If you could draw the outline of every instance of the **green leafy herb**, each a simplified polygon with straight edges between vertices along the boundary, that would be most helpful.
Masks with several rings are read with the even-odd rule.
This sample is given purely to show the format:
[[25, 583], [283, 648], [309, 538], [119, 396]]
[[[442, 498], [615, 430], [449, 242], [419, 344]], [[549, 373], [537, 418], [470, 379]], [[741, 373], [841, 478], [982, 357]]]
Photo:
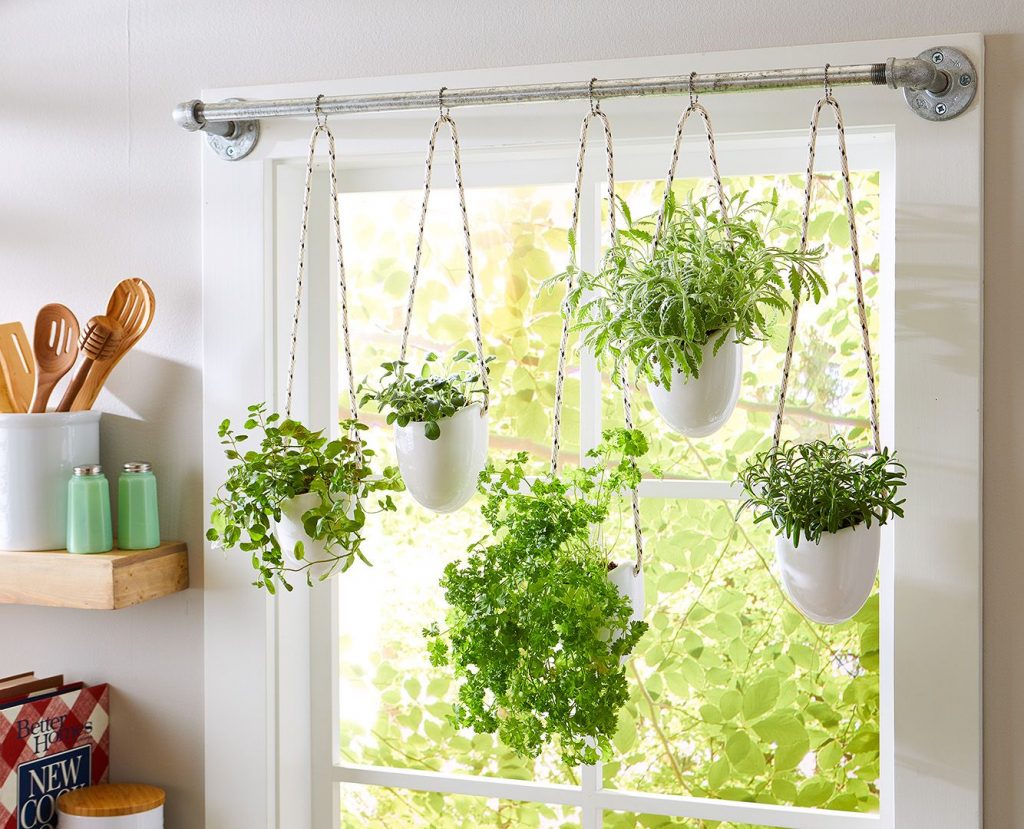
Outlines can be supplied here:
[[[377, 494], [377, 511], [392, 511], [396, 508], [390, 493], [404, 490], [397, 468], [387, 467], [378, 477], [368, 465], [374, 454], [359, 434], [368, 428], [357, 421], [344, 420], [340, 424], [340, 437], [331, 439], [297, 421], [266, 412], [265, 404], [250, 405], [243, 432], [236, 433], [227, 419], [217, 429], [227, 457], [233, 463], [212, 504], [214, 508], [206, 538], [225, 548], [236, 548], [251, 554], [253, 567], [259, 576], [253, 585], [276, 592], [275, 580], [291, 591], [286, 573], [303, 571], [311, 585], [310, 568], [315, 565], [330, 565], [324, 579], [339, 566], [345, 572], [357, 558], [369, 564], [361, 550], [366, 513], [365, 502]], [[305, 560], [300, 541], [293, 553], [302, 564], [288, 567], [272, 525], [281, 519], [281, 506], [287, 499], [309, 493], [320, 495], [320, 503], [301, 515], [306, 535], [324, 543], [328, 559]], [[253, 436], [260, 437], [259, 449], [244, 450], [241, 445]]]
[[632, 369], [634, 375], [670, 389], [674, 368], [686, 378], [699, 377], [705, 345], [713, 341], [714, 354], [732, 337], [740, 344], [769, 339], [774, 313], [786, 313], [796, 292], [818, 301], [826, 291], [824, 279], [814, 265], [823, 258], [823, 247], [801, 252], [774, 246], [767, 241], [786, 230], [777, 219], [778, 198], [774, 190], [770, 200], [744, 205], [745, 192], [730, 200], [727, 218], [710, 206], [708, 196], [679, 205], [671, 193], [667, 201], [661, 238], [656, 249], [652, 246], [656, 215], [633, 220], [625, 201], [618, 202], [625, 224], [596, 274], [587, 273], [576, 266], [575, 239], [570, 236], [571, 264], [555, 281], [578, 275], [578, 284], [567, 296], [567, 307], [583, 334], [583, 344], [614, 363], [616, 378]]
[[758, 522], [767, 520], [797, 547], [802, 537], [816, 544], [823, 534], [862, 524], [870, 527], [873, 521], [884, 526], [892, 516], [903, 517], [904, 499], [898, 499], [899, 489], [906, 484], [906, 468], [885, 448], [865, 456], [857, 454], [841, 437], [828, 441], [795, 444], [786, 442], [778, 448], [759, 453], [740, 474], [740, 481], [747, 494], [745, 505], [753, 508]]
[[[440, 421], [453, 415], [472, 404], [485, 402], [485, 389], [476, 354], [460, 349], [447, 365], [440, 363], [437, 353], [429, 353], [419, 374], [409, 373], [407, 361], [397, 360], [382, 364], [383, 374], [378, 388], [365, 381], [360, 385], [361, 406], [373, 401], [380, 411], [388, 410], [385, 422], [403, 427], [413, 422], [423, 422], [427, 439], [435, 440], [441, 436]], [[488, 357], [485, 362], [489, 363], [494, 357]]]
[[536, 758], [545, 744], [556, 737], [566, 764], [591, 763], [610, 753], [620, 708], [628, 699], [623, 658], [633, 650], [648, 624], [631, 620], [631, 605], [608, 579], [608, 557], [593, 531], [607, 517], [612, 497], [640, 481], [635, 460], [647, 452], [647, 440], [639, 429], [606, 431], [601, 446], [588, 454], [595, 464], [565, 472], [559, 477], [527, 478], [527, 453], [516, 454], [502, 468], [490, 463], [480, 475], [480, 491], [487, 498], [482, 512], [493, 534], [471, 546], [465, 560], [447, 565], [441, 583], [450, 607], [447, 631], [436, 623], [424, 630], [434, 666], [452, 664], [462, 682], [452, 724], [486, 733], [497, 732], [502, 741], [520, 755]]

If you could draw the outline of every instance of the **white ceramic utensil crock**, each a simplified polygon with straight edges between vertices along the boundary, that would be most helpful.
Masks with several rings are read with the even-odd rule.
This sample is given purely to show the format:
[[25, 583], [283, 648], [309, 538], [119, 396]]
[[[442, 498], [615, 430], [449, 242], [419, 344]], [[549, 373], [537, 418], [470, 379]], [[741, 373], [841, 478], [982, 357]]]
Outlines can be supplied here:
[[69, 413], [0, 414], [0, 549], [30, 551], [63, 549], [66, 544], [66, 527], [68, 482], [75, 466], [100, 463], [99, 413], [93, 410]]
[[784, 588], [798, 609], [813, 621], [825, 624], [836, 624], [847, 621], [857, 613], [871, 594], [878, 569], [881, 535], [881, 527], [875, 522], [869, 529], [862, 525], [824, 534], [817, 545], [804, 539], [795, 548], [787, 537], [776, 537], [776, 552]]
[[733, 332], [715, 355], [714, 344], [717, 337], [713, 336], [702, 349], [703, 357], [699, 377], [686, 379], [677, 369], [673, 371], [671, 386], [669, 390], [655, 383], [648, 383], [648, 390], [655, 408], [672, 429], [687, 437], [706, 437], [719, 429], [728, 421], [738, 401], [742, 376], [742, 346], [734, 341]]
[[480, 404], [472, 404], [448, 418], [439, 419], [440, 435], [435, 441], [426, 438], [424, 422], [415, 422], [395, 429], [395, 443], [398, 466], [408, 492], [419, 504], [440, 514], [456, 511], [468, 501], [476, 490], [479, 475], [486, 463], [488, 447], [488, 417]]

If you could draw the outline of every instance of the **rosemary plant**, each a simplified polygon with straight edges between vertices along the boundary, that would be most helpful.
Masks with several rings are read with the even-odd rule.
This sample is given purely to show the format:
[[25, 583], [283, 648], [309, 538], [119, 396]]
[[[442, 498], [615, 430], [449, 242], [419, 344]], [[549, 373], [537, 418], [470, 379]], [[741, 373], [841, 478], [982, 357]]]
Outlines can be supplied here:
[[894, 516], [902, 518], [905, 499], [899, 499], [899, 490], [906, 484], [906, 467], [886, 448], [865, 456], [857, 453], [840, 436], [831, 440], [797, 444], [785, 442], [778, 448], [759, 453], [738, 476], [747, 496], [744, 505], [754, 509], [756, 521], [770, 521], [777, 531], [798, 547], [801, 538], [816, 544], [823, 535], [863, 524], [869, 528], [874, 521], [883, 526]]

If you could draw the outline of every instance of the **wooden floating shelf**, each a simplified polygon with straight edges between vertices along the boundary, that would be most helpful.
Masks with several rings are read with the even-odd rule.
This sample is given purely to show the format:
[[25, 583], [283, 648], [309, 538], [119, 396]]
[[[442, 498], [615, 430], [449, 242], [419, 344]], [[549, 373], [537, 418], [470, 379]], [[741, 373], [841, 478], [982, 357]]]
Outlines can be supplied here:
[[89, 554], [70, 554], [65, 550], [36, 552], [0, 551], [0, 603], [108, 610], [128, 607], [186, 589], [189, 583], [187, 545], [183, 542], [162, 542], [160, 546], [151, 550], [125, 551], [116, 548], [109, 553]]

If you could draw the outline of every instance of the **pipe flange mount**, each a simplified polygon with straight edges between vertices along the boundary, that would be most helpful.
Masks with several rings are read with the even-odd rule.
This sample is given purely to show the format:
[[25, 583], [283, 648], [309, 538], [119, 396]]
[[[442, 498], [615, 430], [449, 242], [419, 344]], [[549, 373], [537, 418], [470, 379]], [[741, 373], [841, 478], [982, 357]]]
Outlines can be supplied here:
[[[208, 133], [207, 138], [208, 144], [219, 157], [229, 161], [237, 161], [249, 155], [255, 147], [260, 137], [260, 124], [258, 120], [238, 120], [231, 122], [233, 128], [229, 134], [223, 135]], [[233, 98], [226, 101], [241, 101], [242, 99]]]
[[956, 117], [966, 110], [973, 101], [978, 89], [978, 74], [974, 65], [965, 53], [953, 47], [943, 46], [925, 50], [917, 56], [932, 63], [947, 80], [944, 89], [938, 92], [924, 90], [904, 89], [904, 96], [911, 109], [921, 117], [931, 121], [947, 121]]

